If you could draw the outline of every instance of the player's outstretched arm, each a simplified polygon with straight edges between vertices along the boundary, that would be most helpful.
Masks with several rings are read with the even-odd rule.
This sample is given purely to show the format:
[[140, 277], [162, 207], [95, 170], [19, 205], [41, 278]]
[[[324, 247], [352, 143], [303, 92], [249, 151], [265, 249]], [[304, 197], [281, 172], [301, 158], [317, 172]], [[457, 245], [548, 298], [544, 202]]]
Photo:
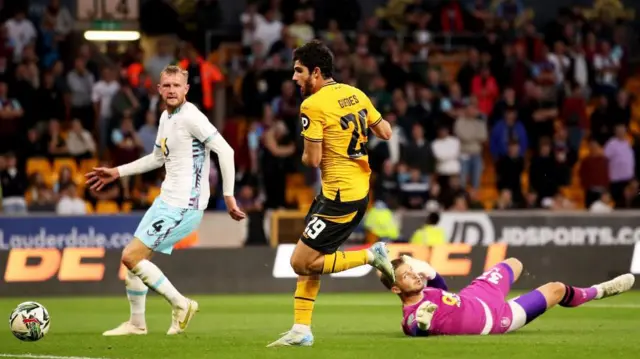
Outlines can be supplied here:
[[388, 140], [390, 139], [392, 135], [392, 131], [391, 126], [387, 121], [381, 118], [377, 123], [372, 124], [370, 128], [377, 137], [383, 140]]
[[121, 177], [129, 176], [147, 172], [159, 168], [165, 163], [160, 149], [156, 146], [152, 154], [147, 155], [133, 162], [114, 168], [109, 168], [101, 167], [95, 168], [89, 173], [85, 174], [86, 179], [86, 184], [91, 186], [91, 189], [99, 191], [106, 185], [113, 182], [117, 179]]

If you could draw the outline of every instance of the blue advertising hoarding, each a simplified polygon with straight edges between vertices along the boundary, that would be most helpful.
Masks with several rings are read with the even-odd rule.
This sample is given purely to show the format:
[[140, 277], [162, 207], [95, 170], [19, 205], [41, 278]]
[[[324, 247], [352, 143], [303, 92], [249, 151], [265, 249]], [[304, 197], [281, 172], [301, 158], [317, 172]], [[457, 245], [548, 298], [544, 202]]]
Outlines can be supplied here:
[[131, 239], [143, 214], [132, 214], [130, 215], [106, 216], [37, 216], [15, 217], [0, 217], [0, 250], [9, 250], [13, 248], [56, 248], [60, 249], [71, 247], [103, 247], [109, 249], [122, 249]]

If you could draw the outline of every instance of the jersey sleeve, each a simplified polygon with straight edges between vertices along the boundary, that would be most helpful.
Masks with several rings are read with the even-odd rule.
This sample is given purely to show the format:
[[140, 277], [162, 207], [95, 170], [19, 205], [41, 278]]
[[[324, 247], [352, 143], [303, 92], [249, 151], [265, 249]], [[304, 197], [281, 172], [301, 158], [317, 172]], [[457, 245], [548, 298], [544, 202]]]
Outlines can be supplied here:
[[210, 123], [207, 117], [204, 114], [198, 113], [193, 116], [188, 117], [186, 123], [186, 127], [190, 134], [199, 141], [203, 143], [207, 143], [209, 141], [218, 134], [218, 130]]
[[403, 331], [407, 336], [418, 337], [423, 337], [428, 336], [428, 331], [421, 330], [418, 326], [416, 318], [416, 312], [414, 311], [409, 313], [403, 318], [402, 325]]
[[319, 107], [311, 103], [304, 101], [301, 106], [300, 117], [302, 128], [302, 132], [301, 134], [306, 140], [314, 142], [319, 142], [323, 141], [323, 133], [325, 125], [325, 120], [322, 115], [322, 112]]
[[373, 127], [379, 124], [382, 120], [382, 116], [380, 113], [375, 107], [371, 101], [368, 96], [364, 95], [366, 99], [367, 107], [367, 123], [368, 127]]

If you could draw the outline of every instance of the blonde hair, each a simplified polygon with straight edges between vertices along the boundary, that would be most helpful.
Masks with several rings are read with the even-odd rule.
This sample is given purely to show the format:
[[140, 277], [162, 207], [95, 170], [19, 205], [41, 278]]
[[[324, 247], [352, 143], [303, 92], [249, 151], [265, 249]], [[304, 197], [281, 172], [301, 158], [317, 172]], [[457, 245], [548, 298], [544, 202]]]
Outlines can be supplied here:
[[174, 65], [167, 65], [161, 72], [160, 77], [161, 79], [164, 74], [169, 75], [182, 74], [185, 78], [186, 81], [188, 78], [188, 71], [183, 69], [178, 66]]

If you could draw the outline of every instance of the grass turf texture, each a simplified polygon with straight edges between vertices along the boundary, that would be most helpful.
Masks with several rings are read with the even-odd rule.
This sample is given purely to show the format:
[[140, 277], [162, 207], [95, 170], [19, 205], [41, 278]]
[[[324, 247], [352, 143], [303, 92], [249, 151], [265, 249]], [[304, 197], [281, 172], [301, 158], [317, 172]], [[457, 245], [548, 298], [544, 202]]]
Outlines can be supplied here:
[[149, 332], [148, 336], [125, 337], [101, 337], [103, 331], [114, 327], [128, 318], [129, 305], [125, 297], [92, 298], [0, 298], [0, 313], [8, 315], [17, 304], [25, 300], [36, 300], [46, 306], [52, 318], [51, 328], [47, 336], [38, 342], [22, 342], [12, 337], [7, 324], [0, 334], [0, 357], [63, 359], [67, 357], [128, 359], [155, 358], [320, 358], [325, 359], [354, 358], [508, 358], [512, 359], [523, 358], [637, 358], [640, 351], [640, 291], [590, 303], [580, 308], [555, 308], [518, 332], [500, 336], [487, 336], [412, 338], [404, 337], [400, 329], [401, 313], [398, 300], [389, 294], [319, 294], [314, 317], [315, 345], [310, 348], [264, 348], [292, 325], [292, 296], [286, 295], [196, 296], [200, 304], [200, 311], [185, 334], [174, 337], [164, 335], [170, 324], [170, 306], [157, 295], [150, 295], [147, 301], [147, 321]]

